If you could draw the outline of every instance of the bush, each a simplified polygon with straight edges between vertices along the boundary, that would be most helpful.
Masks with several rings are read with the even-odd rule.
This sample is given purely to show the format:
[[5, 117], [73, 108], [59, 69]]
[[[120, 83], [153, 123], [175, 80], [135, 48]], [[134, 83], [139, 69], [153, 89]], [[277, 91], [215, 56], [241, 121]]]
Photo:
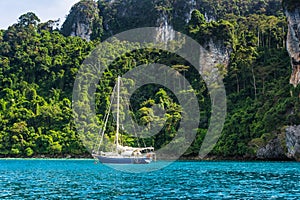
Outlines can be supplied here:
[[25, 149], [25, 152], [26, 156], [31, 157], [34, 153], [34, 151], [29, 147]]

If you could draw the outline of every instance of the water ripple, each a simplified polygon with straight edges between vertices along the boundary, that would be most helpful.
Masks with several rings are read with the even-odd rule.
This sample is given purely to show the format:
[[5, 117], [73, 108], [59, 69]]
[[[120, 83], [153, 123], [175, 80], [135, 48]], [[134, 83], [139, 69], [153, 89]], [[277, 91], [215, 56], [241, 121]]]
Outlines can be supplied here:
[[[278, 199], [282, 198], [289, 199], [298, 199], [300, 195], [300, 163], [292, 162], [176, 162], [169, 166], [161, 170], [147, 173], [139, 173], [133, 174], [116, 171], [106, 166], [93, 164], [93, 160], [0, 160], [0, 199], [137, 199], [141, 198], [146, 199], [204, 199], [202, 198], [215, 199], [221, 198], [228, 199], [236, 198], [251, 199], [266, 198]], [[153, 165], [160, 164], [155, 162]]]

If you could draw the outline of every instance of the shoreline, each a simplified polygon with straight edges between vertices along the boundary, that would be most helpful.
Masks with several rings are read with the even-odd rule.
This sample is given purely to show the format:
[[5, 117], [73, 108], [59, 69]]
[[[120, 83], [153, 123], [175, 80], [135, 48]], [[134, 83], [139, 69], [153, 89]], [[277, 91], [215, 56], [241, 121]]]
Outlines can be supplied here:
[[[299, 162], [299, 161], [292, 159], [287, 159], [289, 158], [283, 159], [261, 159], [253, 157], [249, 158], [250, 157], [224, 157], [210, 156], [203, 159], [200, 158], [196, 156], [190, 156], [186, 157], [179, 157], [181, 158], [174, 160], [177, 161], [190, 161], [195, 162], [210, 161], [214, 162], [223, 161], [229, 161], [250, 162], [272, 162], [270, 161], [277, 162]], [[0, 160], [96, 160], [91, 156], [46, 156], [42, 155], [44, 156], [24, 157], [13, 157], [7, 156], [9, 157], [0, 156]], [[168, 158], [163, 160], [168, 161]]]

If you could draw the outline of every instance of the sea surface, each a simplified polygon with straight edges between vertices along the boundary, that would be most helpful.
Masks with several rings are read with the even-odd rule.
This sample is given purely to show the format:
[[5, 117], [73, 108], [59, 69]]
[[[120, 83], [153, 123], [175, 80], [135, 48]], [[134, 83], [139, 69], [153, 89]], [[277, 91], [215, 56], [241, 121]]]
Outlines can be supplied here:
[[[126, 173], [101, 164], [95, 164], [94, 160], [34, 160], [10, 159], [8, 160], [0, 160], [0, 199], [300, 199], [300, 163], [294, 162], [226, 162], [222, 161], [188, 162], [184, 161], [175, 162], [161, 169], [152, 172], [136, 173]], [[127, 165], [126, 167], [137, 167], [144, 168], [146, 165], [137, 165], [133, 166]], [[148, 165], [154, 165], [159, 165], [159, 162]]]

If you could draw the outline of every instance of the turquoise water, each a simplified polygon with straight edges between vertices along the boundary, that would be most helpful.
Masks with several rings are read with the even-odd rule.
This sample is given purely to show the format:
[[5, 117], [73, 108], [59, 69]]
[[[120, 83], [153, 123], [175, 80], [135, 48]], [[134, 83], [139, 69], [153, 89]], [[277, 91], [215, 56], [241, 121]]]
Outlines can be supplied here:
[[94, 160], [0, 160], [0, 199], [205, 199], [209, 198], [213, 199], [224, 198], [231, 199], [235, 198], [240, 199], [256, 199], [260, 198], [289, 199], [300, 199], [300, 163], [292, 162], [176, 162], [160, 170], [147, 173], [126, 173], [115, 170], [101, 164], [94, 164]]

